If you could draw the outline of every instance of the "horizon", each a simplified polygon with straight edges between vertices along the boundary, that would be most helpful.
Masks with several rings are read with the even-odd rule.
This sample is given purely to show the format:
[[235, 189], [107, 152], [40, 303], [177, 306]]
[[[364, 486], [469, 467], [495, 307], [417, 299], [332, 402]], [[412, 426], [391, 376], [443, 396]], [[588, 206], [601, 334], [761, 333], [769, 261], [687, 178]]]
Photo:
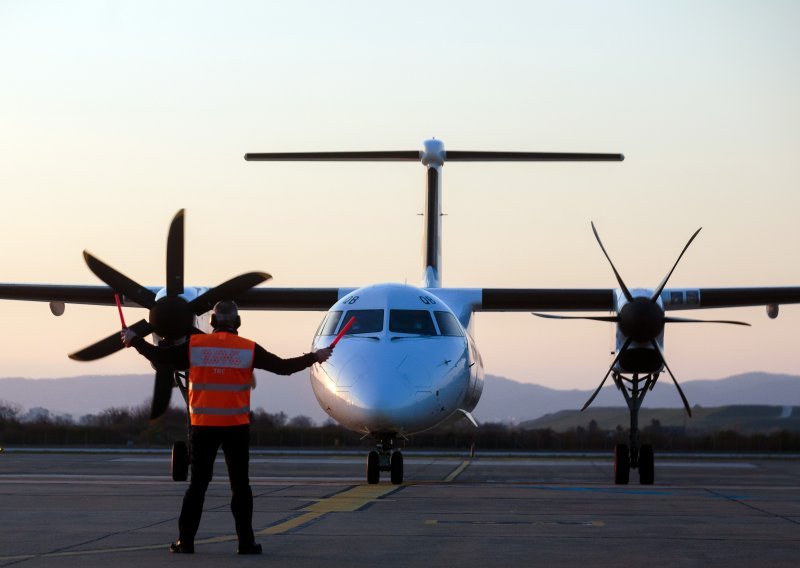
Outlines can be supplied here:
[[[11, 283], [99, 284], [80, 258], [85, 248], [143, 285], [163, 285], [167, 227], [176, 210], [186, 207], [186, 284], [212, 286], [246, 270], [264, 270], [275, 277], [266, 286], [354, 286], [386, 281], [420, 283], [424, 168], [419, 164], [245, 163], [244, 152], [415, 149], [433, 135], [453, 150], [621, 152], [627, 159], [619, 164], [445, 164], [443, 172], [443, 284], [466, 287], [615, 288], [616, 281], [589, 228], [593, 220], [614, 263], [629, 287], [656, 286], [695, 229], [704, 227], [670, 280], [670, 286], [800, 286], [800, 262], [792, 262], [792, 243], [800, 242], [796, 213], [800, 208], [800, 73], [793, 56], [800, 51], [800, 4], [791, 2], [628, 2], [501, 2], [490, 10], [481, 2], [413, 2], [403, 10], [363, 1], [334, 6], [319, 0], [285, 5], [211, 2], [61, 3], [12, 0], [0, 5], [0, 62], [7, 87], [0, 93], [0, 181], [5, 189], [1, 281]], [[475, 336], [487, 373], [554, 388], [595, 389], [612, 361], [613, 326], [590, 322], [553, 322], [520, 313], [476, 314]], [[41, 377], [148, 373], [150, 366], [131, 349], [88, 365], [68, 360], [65, 355], [112, 333], [119, 325], [116, 309], [70, 305], [59, 319], [42, 303], [1, 301], [2, 375]], [[754, 326], [671, 326], [665, 337], [666, 356], [679, 382], [701, 376], [723, 378], [753, 367], [777, 374], [798, 372], [798, 306], [782, 306], [779, 319], [769, 321], [762, 307], [694, 312], [698, 317], [749, 321]], [[244, 312], [242, 332], [283, 358], [307, 351], [323, 312]], [[126, 308], [126, 318], [134, 322], [144, 312]]]
[[[109, 409], [126, 408], [134, 410], [143, 407], [149, 409], [152, 383], [148, 374], [125, 375], [89, 375], [48, 379], [29, 379], [18, 377], [0, 377], [0, 383], [13, 382], [18, 390], [0, 396], [0, 404], [19, 405], [21, 419], [36, 420], [42, 413], [37, 409], [45, 409], [50, 417], [68, 416], [75, 421], [90, 415], [98, 415]], [[507, 377], [488, 375], [484, 396], [474, 412], [480, 423], [489, 422], [519, 423], [563, 411], [577, 411], [588, 396], [590, 390], [561, 389], [521, 382]], [[756, 371], [717, 379], [692, 379], [684, 381], [683, 386], [693, 408], [718, 408], [736, 406], [800, 407], [800, 375], [773, 374]], [[306, 416], [319, 425], [330, 419], [319, 406], [307, 384], [298, 384], [291, 378], [259, 372], [259, 387], [254, 393], [253, 407], [273, 414], [283, 412], [289, 417]], [[643, 407], [648, 411], [667, 409], [683, 412], [680, 399], [671, 382], [661, 380], [646, 401]], [[611, 385], [607, 385], [591, 408], [596, 409], [625, 409], [624, 402]], [[70, 398], [79, 381], [93, 383], [94, 387], [79, 400]], [[46, 391], [33, 385], [40, 382], [63, 384], [70, 391], [48, 384]], [[183, 405], [179, 394], [173, 393], [172, 408], [181, 409]], [[533, 398], [526, 397], [527, 388], [546, 389]], [[110, 383], [108, 379], [127, 379], [117, 384]], [[765, 383], [775, 388], [769, 389], [760, 388]]]
[[[152, 376], [154, 372], [142, 371], [131, 371], [133, 372], [110, 373], [84, 373], [73, 375], [36, 377], [14, 376], [0, 376], [0, 380], [16, 379], [38, 381], [66, 379], [93, 378], [123, 376]], [[689, 382], [698, 381], [707, 381], [711, 382], [736, 378], [742, 376], [760, 374], [782, 376], [793, 376], [800, 377], [800, 370], [796, 373], [780, 373], [758, 370], [748, 370], [729, 375], [716, 377], [692, 378], [684, 378], [684, 380]], [[527, 384], [544, 387], [556, 390], [572, 390], [574, 387], [552, 387], [544, 384], [521, 380], [520, 379], [495, 373], [487, 372], [486, 375], [496, 378], [506, 379], [523, 384]], [[304, 370], [289, 377], [294, 380], [305, 380]], [[271, 375], [273, 374], [257, 368], [255, 372]], [[578, 390], [593, 390], [596, 386]], [[603, 387], [613, 386], [613, 384], [607, 384]]]

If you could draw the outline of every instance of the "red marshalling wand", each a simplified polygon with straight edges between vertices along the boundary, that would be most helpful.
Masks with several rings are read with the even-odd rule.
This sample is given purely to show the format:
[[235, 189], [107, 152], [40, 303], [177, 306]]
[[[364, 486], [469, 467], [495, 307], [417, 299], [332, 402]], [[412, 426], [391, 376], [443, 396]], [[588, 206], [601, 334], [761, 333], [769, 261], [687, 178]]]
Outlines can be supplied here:
[[120, 319], [122, 327], [123, 330], [127, 328], [122, 310], [121, 302], [120, 299], [119, 294], [115, 293], [114, 298], [115, 296], [115, 300], [118, 310]]
[[357, 317], [353, 316], [348, 321], [340, 331], [328, 348], [333, 348], [340, 340], [355, 322]]

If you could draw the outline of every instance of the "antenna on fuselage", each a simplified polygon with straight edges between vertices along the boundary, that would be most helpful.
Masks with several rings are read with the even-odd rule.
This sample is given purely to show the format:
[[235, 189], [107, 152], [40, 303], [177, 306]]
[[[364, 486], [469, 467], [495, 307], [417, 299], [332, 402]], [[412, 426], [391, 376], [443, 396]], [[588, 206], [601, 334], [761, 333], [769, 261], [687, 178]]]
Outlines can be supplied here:
[[434, 288], [441, 287], [441, 195], [442, 191], [441, 170], [446, 161], [479, 162], [549, 162], [572, 161], [580, 162], [597, 161], [621, 161], [625, 158], [622, 154], [482, 151], [446, 151], [442, 141], [433, 138], [424, 142], [422, 151], [405, 151], [293, 152], [248, 153], [244, 156], [247, 161], [418, 161], [427, 167], [426, 184], [426, 205], [424, 215], [423, 265], [424, 273], [423, 287]]

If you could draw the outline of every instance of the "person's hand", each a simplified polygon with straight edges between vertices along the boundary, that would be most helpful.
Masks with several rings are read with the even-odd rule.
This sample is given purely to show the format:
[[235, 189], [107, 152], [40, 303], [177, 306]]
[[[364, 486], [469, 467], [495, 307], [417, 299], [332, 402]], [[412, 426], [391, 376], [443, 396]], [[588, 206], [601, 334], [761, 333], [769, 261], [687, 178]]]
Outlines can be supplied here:
[[137, 336], [136, 332], [129, 328], [125, 328], [120, 332], [121, 339], [126, 348], [130, 347], [133, 341]]
[[329, 347], [320, 349], [313, 351], [318, 363], [322, 363], [329, 359], [333, 351], [333, 347]]

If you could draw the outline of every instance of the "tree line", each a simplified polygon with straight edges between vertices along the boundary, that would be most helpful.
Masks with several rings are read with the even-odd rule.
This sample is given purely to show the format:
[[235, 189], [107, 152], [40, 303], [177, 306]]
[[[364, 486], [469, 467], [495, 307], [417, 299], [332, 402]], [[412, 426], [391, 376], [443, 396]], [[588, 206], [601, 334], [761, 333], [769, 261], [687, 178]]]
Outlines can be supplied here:
[[[139, 448], [169, 447], [174, 441], [186, 439], [187, 423], [186, 410], [172, 407], [157, 421], [149, 421], [149, 402], [135, 407], [113, 407], [77, 420], [40, 413], [39, 417], [22, 419], [20, 406], [0, 400], [0, 446], [134, 447]], [[485, 450], [528, 451], [612, 451], [616, 443], [628, 443], [628, 429], [620, 425], [613, 430], [600, 429], [595, 421], [561, 433], [550, 429], [526, 429], [503, 423], [483, 423], [477, 428], [463, 420], [453, 424], [415, 435], [399, 445], [417, 449], [433, 448], [456, 451], [466, 451], [473, 447]], [[681, 427], [664, 427], [655, 419], [641, 430], [642, 443], [651, 443], [662, 452], [678, 451], [731, 452], [800, 452], [800, 433], [782, 430], [765, 433], [745, 434], [732, 430], [709, 432], [694, 432]], [[269, 413], [259, 407], [251, 413], [251, 442], [254, 447], [339, 449], [365, 447], [375, 443], [330, 421], [318, 426], [307, 416], [288, 417], [284, 412]]]

